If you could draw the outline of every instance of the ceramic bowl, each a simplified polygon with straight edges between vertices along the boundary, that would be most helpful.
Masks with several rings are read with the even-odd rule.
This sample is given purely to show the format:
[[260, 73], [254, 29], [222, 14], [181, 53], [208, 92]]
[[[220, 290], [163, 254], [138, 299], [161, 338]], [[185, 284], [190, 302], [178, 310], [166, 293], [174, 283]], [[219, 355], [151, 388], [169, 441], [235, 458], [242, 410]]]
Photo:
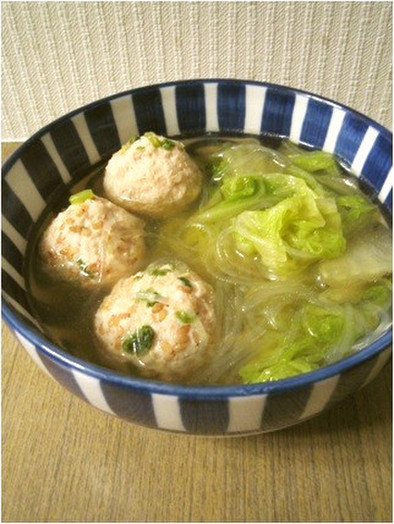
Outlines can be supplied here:
[[272, 84], [249, 81], [211, 79], [174, 82], [135, 89], [102, 99], [65, 115], [38, 132], [19, 148], [5, 164], [3, 170], [3, 317], [36, 364], [66, 388], [94, 407], [138, 425], [185, 434], [225, 436], [251, 434], [275, 430], [298, 423], [318, 414], [371, 381], [390, 358], [392, 333], [390, 329], [361, 351], [332, 365], [292, 378], [263, 384], [207, 387], [188, 387], [129, 377], [71, 356], [44, 336], [28, 304], [24, 276], [24, 259], [29, 235], [55, 189], [74, 181], [105, 160], [133, 135], [139, 135], [148, 130], [172, 137], [210, 133], [265, 134], [289, 138], [297, 143], [335, 153], [372, 189], [373, 195], [390, 218], [392, 203], [392, 134], [377, 123], [347, 107], [307, 92]]

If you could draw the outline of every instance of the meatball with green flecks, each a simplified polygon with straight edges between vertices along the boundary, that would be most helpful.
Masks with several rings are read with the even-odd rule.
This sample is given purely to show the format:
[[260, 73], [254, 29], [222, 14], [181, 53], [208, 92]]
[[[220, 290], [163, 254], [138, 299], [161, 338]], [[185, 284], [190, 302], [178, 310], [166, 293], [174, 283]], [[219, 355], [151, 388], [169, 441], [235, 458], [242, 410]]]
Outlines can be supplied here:
[[109, 295], [105, 297], [95, 315], [95, 331], [104, 351], [108, 352], [122, 362], [130, 362], [139, 368], [141, 375], [166, 380], [178, 380], [186, 377], [209, 360], [212, 354], [215, 328], [214, 293], [212, 286], [204, 281], [194, 272], [182, 263], [153, 263], [145, 270], [118, 282]]
[[203, 178], [202, 172], [195, 162], [189, 155], [181, 142], [157, 135], [152, 132], [147, 132], [142, 136], [133, 138], [111, 157], [105, 169], [103, 186], [107, 197], [115, 203], [134, 213], [156, 219], [165, 218], [183, 210], [196, 200], [201, 191]]
[[120, 278], [131, 275], [140, 269], [145, 256], [144, 221], [105, 199], [94, 195], [91, 190], [85, 190], [70, 197], [70, 205], [56, 216], [44, 232], [39, 245], [39, 251], [47, 270], [66, 280], [74, 280], [85, 286], [113, 285]]

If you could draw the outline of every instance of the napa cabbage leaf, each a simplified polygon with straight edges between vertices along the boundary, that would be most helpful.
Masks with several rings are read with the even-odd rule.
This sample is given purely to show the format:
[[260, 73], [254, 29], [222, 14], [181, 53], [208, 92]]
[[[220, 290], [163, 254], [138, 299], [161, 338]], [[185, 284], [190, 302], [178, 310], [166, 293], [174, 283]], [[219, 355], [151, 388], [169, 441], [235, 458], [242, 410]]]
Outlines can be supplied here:
[[336, 198], [339, 212], [340, 213], [345, 234], [349, 234], [363, 227], [370, 222], [372, 218], [376, 213], [376, 206], [364, 196], [356, 194], [352, 194], [348, 195], [341, 195]]
[[314, 172], [322, 170], [331, 169], [335, 167], [335, 160], [332, 154], [327, 152], [321, 151], [303, 151], [296, 154], [290, 154], [289, 157], [292, 162], [297, 166], [309, 172]]
[[350, 283], [371, 282], [392, 273], [392, 233], [387, 227], [375, 224], [363, 231], [363, 235], [357, 236], [348, 242], [348, 247], [345, 253], [335, 260], [323, 260], [318, 263], [318, 272], [319, 278], [324, 284], [333, 288], [346, 288]]
[[266, 205], [270, 205], [273, 202], [265, 203], [264, 198], [266, 194], [266, 189], [263, 181], [252, 176], [237, 177], [231, 176], [226, 176], [217, 190], [213, 192], [207, 203], [195, 214], [189, 219], [188, 224], [195, 223], [216, 223], [225, 221], [239, 214], [245, 210], [252, 209]]
[[310, 191], [304, 194], [300, 194], [283, 199], [275, 205], [267, 209], [254, 211], [246, 211], [238, 215], [234, 220], [233, 228], [236, 235], [237, 248], [242, 250], [242, 242], [247, 242], [249, 246], [253, 245], [261, 260], [268, 270], [278, 276], [284, 276], [301, 269], [315, 260], [339, 257], [346, 249], [346, 241], [342, 232], [341, 221], [334, 198], [316, 198]]
[[345, 303], [341, 305], [323, 302], [313, 303], [305, 302], [300, 308], [297, 314], [289, 318], [287, 333], [282, 333], [275, 348], [267, 356], [263, 350], [260, 355], [245, 365], [240, 370], [240, 375], [244, 383], [254, 383], [272, 381], [291, 377], [301, 373], [305, 373], [336, 361], [352, 353], [354, 344], [367, 333], [376, 329], [382, 321], [390, 303], [392, 286], [390, 279], [382, 279], [366, 287], [360, 301], [356, 304]]

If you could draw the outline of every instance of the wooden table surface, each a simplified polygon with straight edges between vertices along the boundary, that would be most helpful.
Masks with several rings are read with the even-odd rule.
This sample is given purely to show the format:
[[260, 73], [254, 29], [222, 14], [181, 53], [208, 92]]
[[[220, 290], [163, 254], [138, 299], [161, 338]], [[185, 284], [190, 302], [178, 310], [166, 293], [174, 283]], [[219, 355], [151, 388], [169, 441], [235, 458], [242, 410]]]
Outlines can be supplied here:
[[[392, 522], [392, 373], [391, 362], [371, 384], [321, 415], [292, 428], [257, 436], [222, 439], [173, 435], [131, 425], [89, 406], [64, 389], [39, 369], [3, 323], [2, 340], [2, 522], [348, 522]], [[14, 144], [3, 144], [3, 160], [15, 148]]]

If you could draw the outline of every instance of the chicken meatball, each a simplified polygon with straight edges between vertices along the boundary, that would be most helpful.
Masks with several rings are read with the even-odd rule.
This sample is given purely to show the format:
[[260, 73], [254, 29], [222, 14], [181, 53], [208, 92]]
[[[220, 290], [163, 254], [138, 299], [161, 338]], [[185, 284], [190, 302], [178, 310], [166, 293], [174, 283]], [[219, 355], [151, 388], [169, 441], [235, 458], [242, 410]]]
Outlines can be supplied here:
[[121, 362], [130, 362], [139, 368], [141, 375], [162, 380], [173, 381], [185, 378], [209, 360], [213, 350], [213, 342], [215, 327], [214, 296], [213, 288], [182, 263], [174, 263], [158, 264], [150, 264], [145, 271], [119, 281], [108, 296], [104, 298], [95, 316], [95, 330], [104, 350]]
[[43, 234], [39, 247], [40, 254], [44, 261], [45, 267], [59, 276], [66, 280], [75, 280], [87, 286], [108, 285], [114, 284], [120, 278], [131, 275], [140, 269], [145, 254], [144, 221], [105, 199], [94, 195], [90, 190], [86, 190], [70, 198], [72, 203], [55, 217]]
[[110, 158], [105, 170], [104, 181], [104, 189], [108, 198], [115, 203], [132, 212], [153, 218], [164, 218], [183, 210], [200, 195], [202, 184], [202, 172], [194, 161], [185, 150], [184, 145], [180, 142], [156, 135], [152, 132], [148, 132], [139, 138], [132, 139]]

